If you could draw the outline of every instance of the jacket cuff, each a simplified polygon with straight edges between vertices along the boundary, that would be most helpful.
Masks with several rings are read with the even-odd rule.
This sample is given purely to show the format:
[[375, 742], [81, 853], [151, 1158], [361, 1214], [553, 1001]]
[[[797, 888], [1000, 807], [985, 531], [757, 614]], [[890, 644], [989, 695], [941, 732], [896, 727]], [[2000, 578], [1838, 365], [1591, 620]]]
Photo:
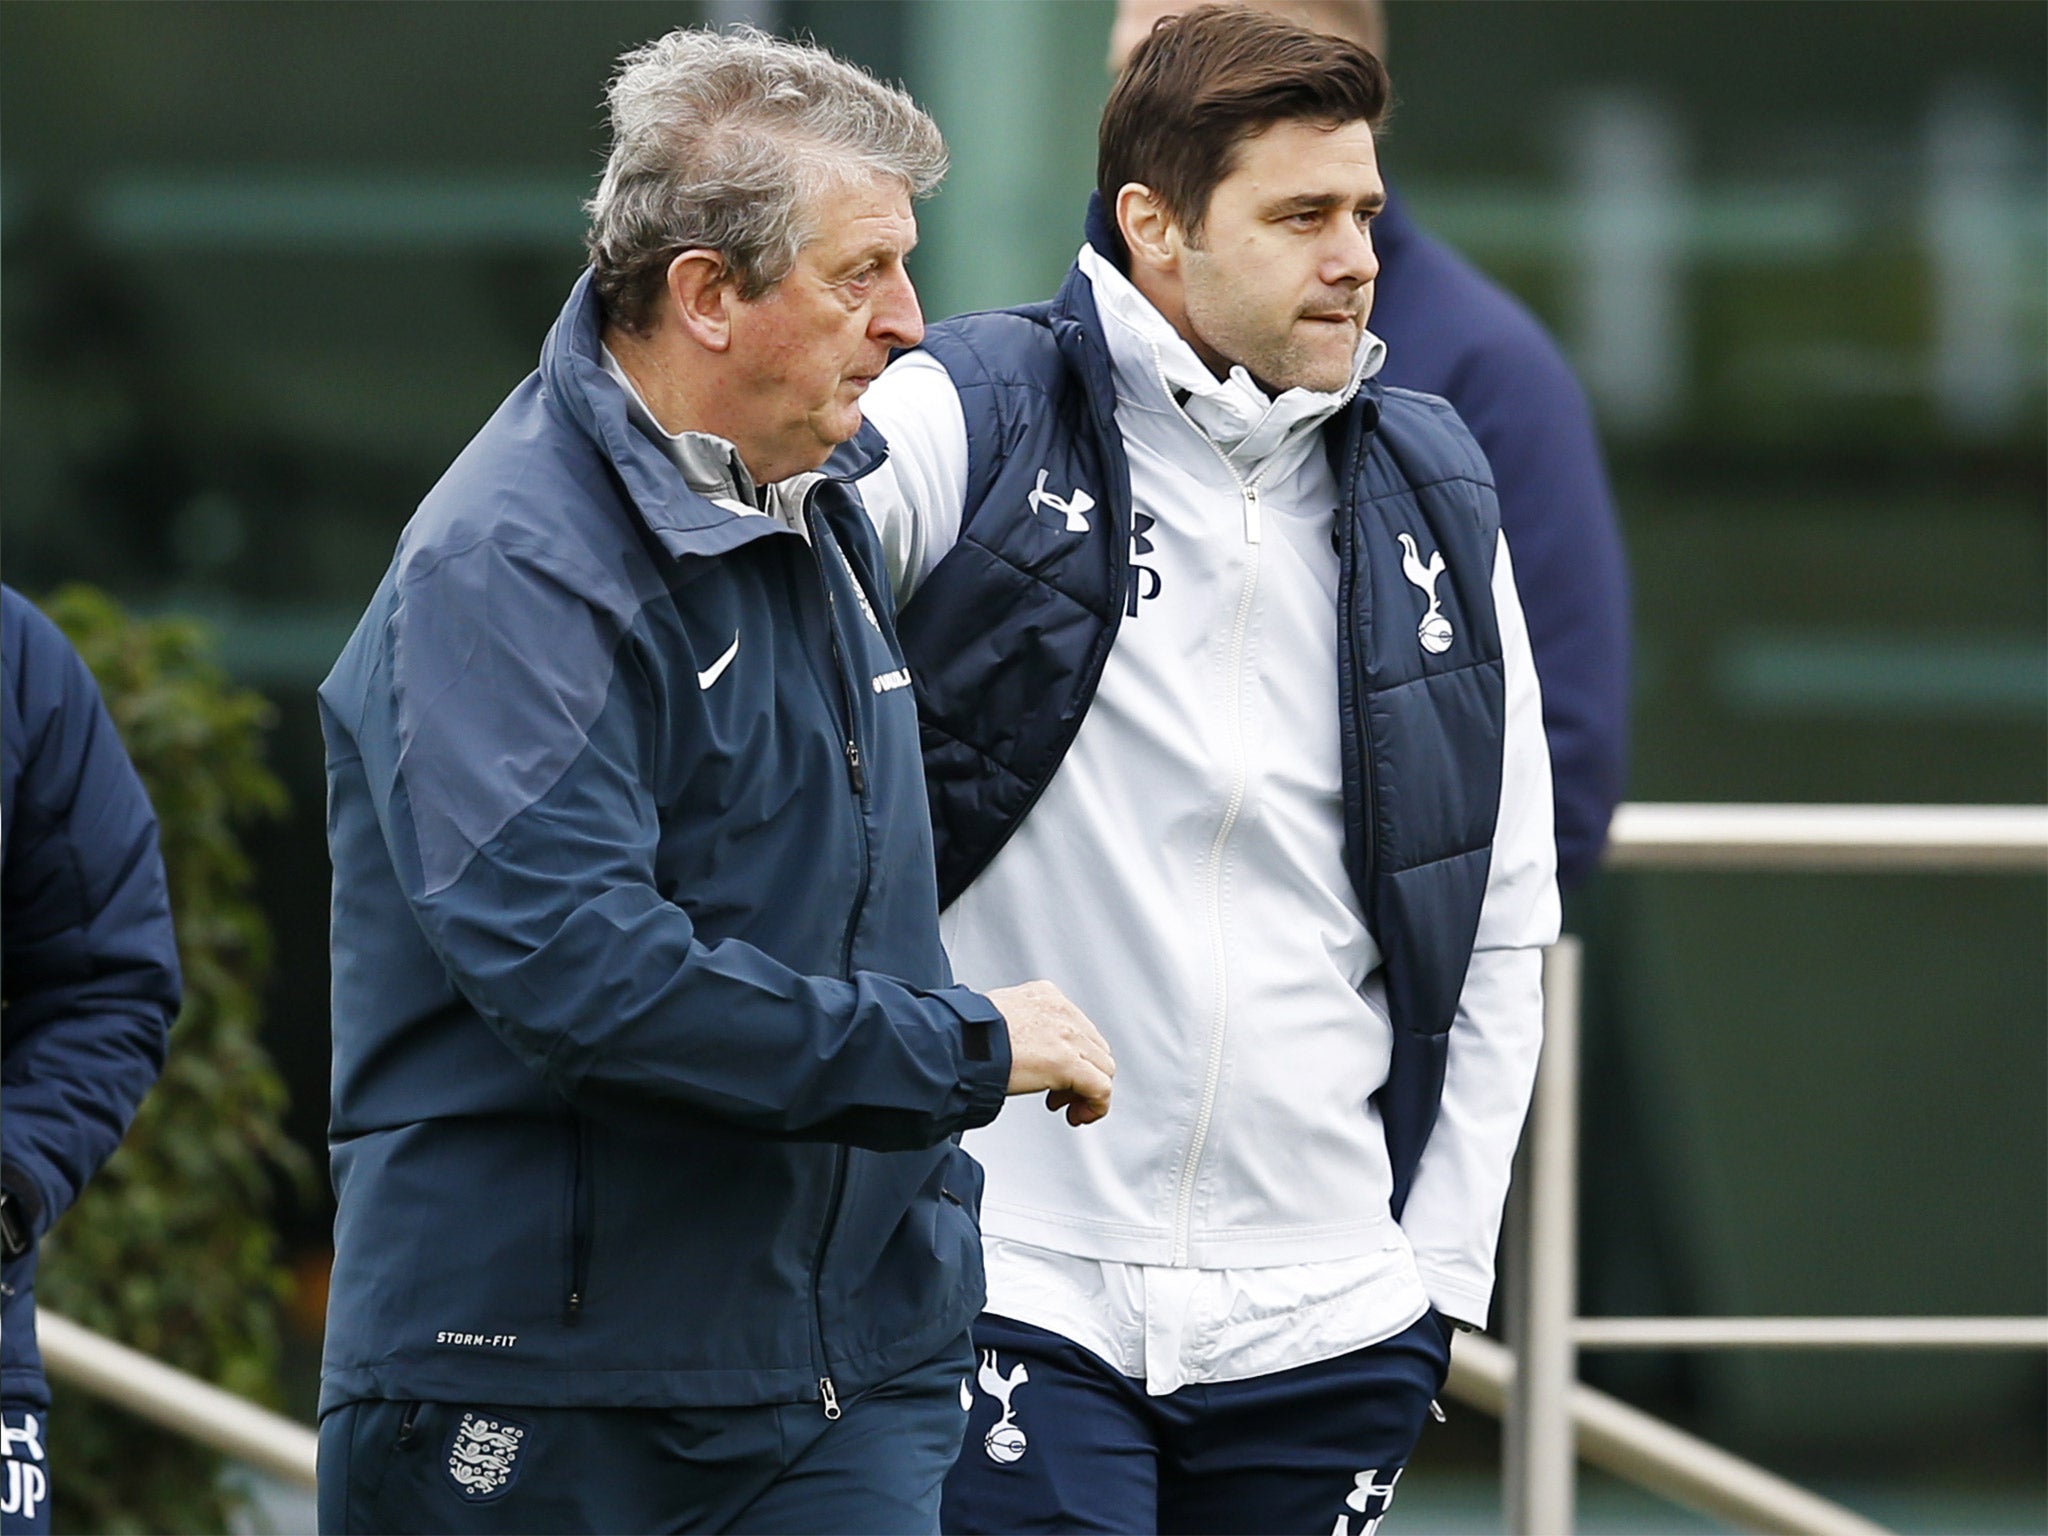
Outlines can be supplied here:
[[960, 1128], [975, 1129], [990, 1123], [1001, 1109], [1006, 1096], [1011, 1066], [1011, 1051], [1003, 1015], [989, 999], [969, 989], [955, 986], [937, 990], [928, 995], [945, 1004], [960, 1022], [962, 1082], [969, 1098]]
[[1420, 1276], [1426, 1293], [1432, 1305], [1447, 1318], [1475, 1329], [1484, 1330], [1487, 1326], [1491, 1297], [1491, 1288], [1477, 1288], [1454, 1279], [1425, 1265], [1420, 1265]]

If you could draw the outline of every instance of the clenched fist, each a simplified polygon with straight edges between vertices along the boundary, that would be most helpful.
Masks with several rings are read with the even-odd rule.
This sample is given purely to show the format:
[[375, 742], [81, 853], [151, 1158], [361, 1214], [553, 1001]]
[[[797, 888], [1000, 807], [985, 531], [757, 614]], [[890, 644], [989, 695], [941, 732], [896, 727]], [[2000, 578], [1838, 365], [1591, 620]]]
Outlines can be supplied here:
[[1115, 1067], [1109, 1047], [1090, 1020], [1050, 982], [1039, 980], [991, 991], [987, 995], [1003, 1015], [1008, 1031], [1012, 1059], [1007, 1091], [1011, 1096], [1045, 1091], [1048, 1110], [1065, 1109], [1069, 1123], [1078, 1126], [1094, 1122], [1108, 1113]]

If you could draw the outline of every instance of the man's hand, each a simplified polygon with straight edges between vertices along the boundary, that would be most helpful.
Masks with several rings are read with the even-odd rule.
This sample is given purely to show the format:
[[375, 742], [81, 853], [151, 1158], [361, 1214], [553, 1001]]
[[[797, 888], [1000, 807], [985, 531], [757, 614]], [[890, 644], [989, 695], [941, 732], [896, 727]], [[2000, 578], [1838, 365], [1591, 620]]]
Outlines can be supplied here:
[[1076, 1126], [1096, 1122], [1108, 1113], [1115, 1067], [1109, 1047], [1090, 1020], [1050, 982], [1038, 980], [986, 994], [1003, 1015], [1009, 1035], [1012, 1061], [1007, 1091], [1011, 1096], [1045, 1091], [1048, 1110], [1065, 1109], [1069, 1123]]

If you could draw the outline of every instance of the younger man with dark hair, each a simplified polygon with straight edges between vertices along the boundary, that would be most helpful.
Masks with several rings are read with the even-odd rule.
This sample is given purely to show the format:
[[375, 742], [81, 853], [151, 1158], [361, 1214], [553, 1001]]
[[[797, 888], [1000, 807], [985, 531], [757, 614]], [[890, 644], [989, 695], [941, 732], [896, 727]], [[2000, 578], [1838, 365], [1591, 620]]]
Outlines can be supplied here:
[[1364, 48], [1234, 7], [1188, 12], [1141, 44], [1107, 106], [1087, 246], [1053, 302], [942, 323], [872, 387], [865, 408], [891, 454], [859, 487], [887, 554], [921, 713], [947, 944], [958, 974], [979, 987], [1043, 973], [1116, 1037], [1124, 1112], [1090, 1138], [1056, 1138], [1025, 1116], [968, 1136], [988, 1172], [983, 1228], [989, 1283], [966, 1451], [946, 1487], [948, 1530], [1367, 1532], [1384, 1512], [1447, 1367], [1450, 1324], [1485, 1322], [1499, 1215], [1538, 1051], [1540, 952], [1557, 930], [1549, 777], [1535, 676], [1486, 462], [1448, 405], [1376, 382], [1385, 348], [1365, 329], [1376, 271], [1369, 226], [1384, 197], [1373, 139], [1388, 83]]
[[[1560, 888], [1567, 896], [1596, 872], [1625, 779], [1630, 639], [1628, 566], [1594, 422], [1583, 390], [1556, 342], [1522, 303], [1411, 218], [1397, 187], [1390, 186], [1387, 204], [1373, 224], [1378, 265], [1372, 329], [1389, 347], [1381, 381], [1445, 397], [1472, 431], [1492, 470], [1541, 688], [1552, 773]], [[1383, 0], [1234, 0], [1351, 40], [1387, 60], [1387, 19]], [[1189, 0], [1119, 0], [1108, 53], [1113, 75], [1159, 20], [1188, 8]]]

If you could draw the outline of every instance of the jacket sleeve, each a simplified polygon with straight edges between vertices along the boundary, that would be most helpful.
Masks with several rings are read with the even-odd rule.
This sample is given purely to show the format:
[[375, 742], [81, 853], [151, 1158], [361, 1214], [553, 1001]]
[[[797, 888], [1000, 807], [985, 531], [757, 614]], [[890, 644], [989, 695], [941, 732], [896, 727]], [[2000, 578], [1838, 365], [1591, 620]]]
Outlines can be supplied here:
[[1550, 763], [1545, 749], [1541, 694], [1504, 537], [1497, 556], [1493, 590], [1504, 649], [1507, 703], [1501, 804], [1476, 942], [1449, 1039], [1446, 1075], [1438, 1113], [1401, 1220], [1432, 1303], [1446, 1316], [1478, 1326], [1486, 1322], [1494, 1280], [1495, 1253], [1511, 1165], [1532, 1091], [1541, 1040], [1541, 950], [1557, 939], [1560, 921], [1551, 820]]
[[1514, 553], [1528, 635], [1543, 693], [1543, 717], [1552, 768], [1560, 883], [1568, 890], [1584, 882], [1597, 867], [1625, 780], [1630, 650], [1629, 586], [1626, 559], [1594, 427], [1582, 390], [1550, 340], [1531, 324], [1511, 329], [1474, 357], [1456, 380], [1458, 406], [1495, 471], [1503, 530]]
[[928, 353], [913, 350], [894, 361], [863, 397], [863, 414], [888, 441], [888, 457], [855, 487], [880, 540], [899, 612], [918, 586], [958, 540], [968, 482], [969, 450], [965, 416], [959, 392], [943, 365]]
[[86, 667], [55, 626], [9, 590], [6, 724], [20, 733], [8, 760], [18, 767], [7, 790], [4, 838], [4, 962], [5, 1035], [1, 1178], [38, 1239], [74, 1202], [89, 1179], [115, 1150], [163, 1064], [169, 1028], [180, 1002], [180, 973], [154, 814]]
[[701, 940], [685, 908], [657, 887], [655, 855], [662, 833], [653, 791], [660, 701], [641, 641], [543, 565], [485, 544], [410, 577], [389, 623], [393, 708], [388, 739], [360, 743], [390, 798], [378, 810], [415, 915], [453, 982], [516, 1054], [586, 1111], [684, 1108], [763, 1135], [846, 1142], [884, 1150], [926, 1146], [991, 1119], [1002, 1104], [1009, 1068], [1007, 1037], [995, 1007], [966, 988], [921, 989], [881, 974], [802, 975], [748, 942]]

